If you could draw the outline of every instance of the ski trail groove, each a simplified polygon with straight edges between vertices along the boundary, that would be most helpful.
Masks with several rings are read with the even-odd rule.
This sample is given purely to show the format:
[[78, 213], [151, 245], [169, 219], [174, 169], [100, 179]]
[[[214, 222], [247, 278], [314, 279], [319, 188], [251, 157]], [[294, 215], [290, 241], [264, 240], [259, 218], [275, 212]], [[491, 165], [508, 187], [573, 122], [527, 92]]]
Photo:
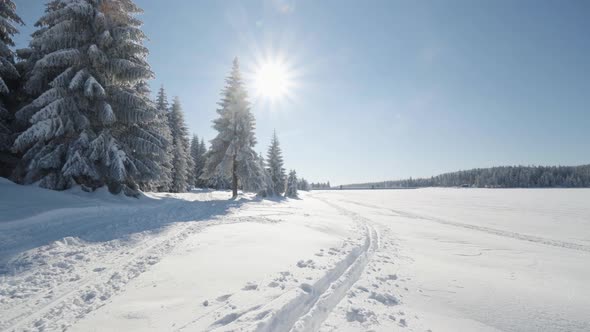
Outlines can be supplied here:
[[[150, 265], [157, 263], [160, 259], [176, 245], [191, 235], [200, 231], [206, 227], [227, 223], [240, 223], [241, 221], [228, 221], [227, 217], [206, 222], [182, 223], [177, 225], [164, 234], [152, 239], [147, 243], [143, 242], [134, 248], [127, 247], [116, 253], [109, 262], [104, 264], [105, 269], [73, 283], [59, 285], [52, 290], [56, 295], [51, 301], [36, 306], [31, 304], [39, 300], [40, 295], [18, 305], [22, 309], [17, 311], [15, 315], [3, 321], [1, 328], [10, 331], [25, 330], [29, 327], [39, 324], [50, 330], [64, 330], [67, 326], [61, 326], [59, 321], [66, 316], [75, 317], [75, 321], [103, 305], [95, 303], [99, 298], [102, 302], [120, 291], [125, 285], [148, 269]], [[164, 214], [173, 214], [178, 213], [176, 206], [170, 206]], [[123, 255], [122, 252], [133, 252], [133, 255]], [[87, 296], [91, 296], [90, 302], [86, 301]], [[202, 216], [196, 213], [196, 219]], [[155, 262], [149, 263], [152, 258]], [[200, 214], [205, 214], [205, 210]]]
[[360, 277], [373, 254], [378, 250], [379, 242], [379, 234], [369, 220], [355, 213], [330, 202], [317, 198], [336, 209], [342, 214], [352, 219], [365, 229], [366, 235], [364, 243], [360, 246], [353, 249], [344, 259], [340, 261], [329, 271], [306, 291], [301, 291], [289, 301], [276, 311], [265, 321], [259, 323], [254, 331], [261, 332], [288, 331], [292, 332], [309, 331], [317, 331], [325, 320], [336, 306], [345, 296], [348, 291]]
[[[182, 239], [190, 232], [187, 226], [178, 228], [164, 240], [155, 243], [142, 248], [130, 256], [120, 256], [109, 263], [107, 268], [96, 275], [91, 275], [73, 284], [60, 285], [57, 289], [58, 295], [51, 301], [39, 307], [30, 308], [25, 312], [20, 312], [18, 316], [8, 320], [10, 326], [6, 327], [7, 330], [16, 330], [27, 326], [39, 320], [48, 319], [47, 315], [51, 315], [51, 320], [54, 320], [60, 316], [69, 314], [72, 309], [85, 309], [85, 303], [73, 305], [79, 297], [81, 297], [87, 292], [91, 292], [95, 289], [101, 289], [105, 292], [105, 287], [111, 289], [114, 293], [121, 287], [140, 274], [144, 272], [141, 269], [142, 262], [149, 257], [152, 252], [155, 254], [164, 250], [169, 249], [173, 246], [175, 242]], [[123, 280], [119, 284], [109, 283], [118, 276], [127, 276], [129, 279]], [[25, 316], [20, 320], [17, 319]]]
[[590, 252], [590, 246], [586, 245], [552, 239], [531, 235], [487, 227], [452, 221], [418, 214], [375, 205], [346, 200], [342, 200], [342, 201], [373, 209], [379, 209], [388, 211], [399, 217], [407, 218], [417, 220], [435, 222], [441, 224], [490, 234], [514, 239], [524, 241], [566, 249]]

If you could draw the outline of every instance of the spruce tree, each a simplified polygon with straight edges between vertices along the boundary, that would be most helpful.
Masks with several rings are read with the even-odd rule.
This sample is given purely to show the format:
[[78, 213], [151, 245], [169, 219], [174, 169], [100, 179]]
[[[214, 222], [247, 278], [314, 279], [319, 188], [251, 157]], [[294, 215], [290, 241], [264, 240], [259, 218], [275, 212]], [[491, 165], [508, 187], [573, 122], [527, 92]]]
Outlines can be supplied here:
[[297, 179], [296, 172], [295, 170], [291, 170], [288, 177], [287, 181], [287, 185], [285, 193], [285, 197], [293, 198], [297, 198], [298, 197], [297, 184], [298, 180]]
[[230, 178], [233, 197], [237, 197], [239, 184], [246, 190], [257, 191], [263, 187], [262, 174], [254, 148], [256, 141], [254, 132], [255, 126], [255, 119], [251, 112], [246, 92], [239, 67], [238, 59], [234, 58], [232, 72], [226, 80], [226, 85], [222, 92], [222, 99], [219, 103], [220, 107], [217, 111], [219, 117], [215, 119], [213, 128], [217, 130], [218, 134], [211, 142], [211, 148], [208, 153], [202, 178], [218, 181]]
[[298, 180], [298, 190], [309, 191], [310, 189], [310, 185], [306, 179], [302, 178]]
[[159, 179], [155, 180], [150, 183], [150, 190], [165, 191], [169, 191], [172, 180], [172, 162], [173, 140], [168, 118], [169, 112], [169, 105], [165, 90], [163, 86], [161, 86], [156, 97], [156, 116], [153, 127], [162, 137], [166, 139], [167, 143], [165, 151], [165, 156], [161, 163], [161, 173]]
[[39, 180], [41, 186], [53, 189], [66, 189], [76, 182], [86, 188], [92, 189], [106, 185], [113, 194], [124, 190], [126, 194], [137, 194], [137, 178], [158, 178], [160, 160], [153, 158], [151, 165], [146, 164], [145, 155], [162, 156], [162, 151], [165, 147], [165, 138], [150, 127], [139, 125], [154, 121], [156, 111], [148, 96], [137, 89], [137, 85], [154, 77], [146, 60], [148, 50], [142, 45], [145, 36], [140, 28], [141, 22], [135, 16], [143, 11], [130, 0], [54, 0], [48, 3], [46, 12], [36, 24], [40, 28], [34, 34], [29, 49], [25, 51], [28, 66], [32, 66], [26, 75], [25, 90], [36, 98], [17, 113], [17, 117], [30, 123], [30, 127], [18, 136], [13, 146], [14, 150], [23, 153], [24, 182], [29, 183]]
[[14, 101], [14, 93], [18, 82], [19, 74], [14, 62], [14, 53], [10, 47], [14, 47], [13, 37], [18, 31], [15, 25], [24, 24], [20, 17], [16, 13], [16, 5], [10, 0], [0, 1], [0, 176], [8, 176], [11, 170], [16, 164], [17, 158], [11, 154], [10, 148], [15, 137], [15, 128], [13, 116]]
[[202, 175], [205, 162], [205, 158], [206, 148], [204, 143], [204, 139], [201, 141], [197, 135], [193, 135], [191, 143], [191, 149], [190, 153], [193, 160], [194, 166], [194, 185], [197, 187], [204, 187], [204, 181], [200, 179], [201, 175]]
[[[134, 151], [134, 155], [137, 160], [135, 164], [138, 166], [138, 171], [133, 175], [142, 190], [147, 191], [160, 191], [167, 190], [171, 181], [170, 175], [172, 166], [171, 163], [171, 154], [172, 140], [166, 111], [161, 112], [157, 105], [155, 106], [156, 114], [152, 120], [136, 124], [141, 128], [149, 132], [151, 131], [156, 133], [160, 136], [162, 148], [156, 151], [146, 151], [138, 150]], [[141, 93], [151, 102], [150, 98], [151, 92], [146, 82], [143, 82], [137, 85], [137, 89]]]
[[179, 98], [175, 97], [169, 115], [169, 122], [172, 135], [172, 179], [170, 191], [179, 193], [188, 191], [194, 182], [193, 178], [194, 174], [194, 165], [190, 153], [188, 130], [186, 126]]
[[194, 177], [195, 183], [194, 181], [193, 185], [197, 186], [196, 183], [197, 176], [199, 175], [197, 171], [198, 164], [199, 148], [199, 143], [200, 145], [199, 139], [197, 135], [193, 134], [193, 136], [190, 143], [190, 154], [192, 161], [193, 159], [194, 169], [191, 171], [194, 173]]
[[272, 183], [273, 191], [278, 195], [282, 194], [285, 190], [285, 181], [286, 179], [285, 170], [283, 167], [283, 161], [282, 152], [280, 148], [279, 141], [275, 131], [272, 138], [271, 143], [268, 150], [267, 157], [267, 171], [271, 179]]
[[207, 182], [202, 179], [202, 176], [204, 171], [206, 160], [206, 156], [208, 151], [204, 137], [203, 137], [200, 142], [199, 149], [200, 158], [200, 162], [198, 176], [196, 179], [196, 183], [197, 183], [199, 187], [203, 187], [204, 189], [207, 185]]
[[205, 165], [207, 150], [208, 152], [205, 140], [205, 138], [203, 137], [200, 142], [199, 147], [199, 153], [201, 157], [200, 173], [199, 178], [201, 174], [202, 175]]
[[260, 169], [261, 169], [263, 186], [259, 191], [258, 194], [263, 197], [266, 197], [275, 195], [273, 188], [273, 185], [272, 180], [266, 166], [266, 163], [262, 154], [261, 152], [258, 157], [258, 161]]

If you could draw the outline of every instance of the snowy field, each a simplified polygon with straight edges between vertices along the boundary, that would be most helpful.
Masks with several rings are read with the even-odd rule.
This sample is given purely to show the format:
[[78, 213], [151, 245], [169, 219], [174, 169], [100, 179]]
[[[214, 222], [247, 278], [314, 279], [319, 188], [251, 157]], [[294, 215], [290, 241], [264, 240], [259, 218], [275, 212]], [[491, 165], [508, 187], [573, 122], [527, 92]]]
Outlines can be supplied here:
[[299, 200], [262, 200], [246, 195], [235, 201], [229, 200], [230, 193], [202, 191], [185, 194], [147, 194], [139, 199], [113, 196], [103, 191], [91, 194], [76, 190], [57, 192], [15, 185], [0, 178], [0, 331], [9, 331], [383, 331], [590, 331], [590, 189], [505, 190], [439, 189], [364, 191], [316, 191], [302, 194]]

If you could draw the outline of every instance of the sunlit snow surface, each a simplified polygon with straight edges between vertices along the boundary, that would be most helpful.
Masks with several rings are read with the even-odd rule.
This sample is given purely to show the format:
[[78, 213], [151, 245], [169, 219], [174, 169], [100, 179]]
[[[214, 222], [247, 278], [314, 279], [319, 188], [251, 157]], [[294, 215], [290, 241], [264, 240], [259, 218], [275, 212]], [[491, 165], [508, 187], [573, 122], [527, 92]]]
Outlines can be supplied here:
[[364, 191], [317, 191], [302, 194], [301, 200], [260, 200], [248, 195], [232, 202], [229, 192], [197, 191], [185, 194], [147, 194], [139, 199], [113, 196], [103, 191], [90, 194], [76, 189], [61, 193], [15, 185], [0, 178], [0, 330], [141, 331], [493, 331], [590, 331], [590, 190], [509, 190], [439, 189]]

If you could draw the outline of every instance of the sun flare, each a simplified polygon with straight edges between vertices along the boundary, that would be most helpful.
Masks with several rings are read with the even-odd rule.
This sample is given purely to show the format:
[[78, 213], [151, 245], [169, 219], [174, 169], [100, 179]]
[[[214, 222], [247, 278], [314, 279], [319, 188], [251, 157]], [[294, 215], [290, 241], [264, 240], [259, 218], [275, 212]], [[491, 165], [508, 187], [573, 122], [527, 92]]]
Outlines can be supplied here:
[[268, 62], [259, 66], [255, 74], [255, 87], [257, 95], [269, 98], [273, 100], [285, 97], [289, 92], [290, 81], [289, 80], [289, 74], [286, 66], [278, 62]]

